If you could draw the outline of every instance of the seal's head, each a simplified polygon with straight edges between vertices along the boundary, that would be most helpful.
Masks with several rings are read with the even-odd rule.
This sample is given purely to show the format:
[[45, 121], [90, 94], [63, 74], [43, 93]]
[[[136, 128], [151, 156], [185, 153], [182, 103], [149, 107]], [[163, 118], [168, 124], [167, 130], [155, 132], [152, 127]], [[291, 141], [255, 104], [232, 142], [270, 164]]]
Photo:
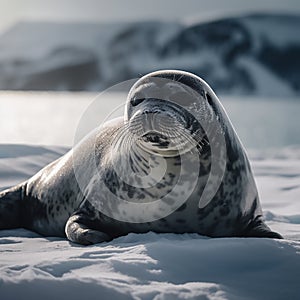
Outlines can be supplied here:
[[203, 129], [202, 122], [209, 122], [212, 111], [208, 98], [211, 90], [207, 84], [200, 78], [191, 73], [173, 70], [164, 70], [155, 72], [148, 74], [137, 81], [131, 89], [128, 95], [125, 111], [125, 122], [131, 133], [135, 135], [141, 146], [149, 151], [167, 156], [173, 156], [181, 154], [200, 144], [205, 136], [205, 130]]

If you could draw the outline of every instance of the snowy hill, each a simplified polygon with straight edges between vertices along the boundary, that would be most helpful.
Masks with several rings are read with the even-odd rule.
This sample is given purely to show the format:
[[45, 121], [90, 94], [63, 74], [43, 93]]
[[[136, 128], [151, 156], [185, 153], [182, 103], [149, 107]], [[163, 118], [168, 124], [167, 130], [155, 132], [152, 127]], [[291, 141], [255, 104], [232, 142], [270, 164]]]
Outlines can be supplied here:
[[227, 18], [209, 21], [168, 23], [162, 22], [144, 22], [120, 24], [102, 24], [21, 22], [0, 36], [0, 89], [67, 90], [89, 90], [98, 91], [121, 81], [138, 77], [150, 71], [166, 68], [181, 69], [194, 72], [205, 79], [218, 92], [229, 94], [253, 94], [260, 95], [293, 96], [300, 94], [300, 16], [262, 14]]

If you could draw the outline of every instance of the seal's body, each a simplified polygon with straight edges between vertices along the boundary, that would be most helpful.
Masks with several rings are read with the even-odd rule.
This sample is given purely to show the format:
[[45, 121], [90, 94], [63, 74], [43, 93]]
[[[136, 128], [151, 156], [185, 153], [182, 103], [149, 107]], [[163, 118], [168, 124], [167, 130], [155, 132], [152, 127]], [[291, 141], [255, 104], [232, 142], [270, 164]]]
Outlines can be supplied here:
[[48, 236], [67, 236], [70, 241], [85, 244], [90, 244], [107, 241], [130, 232], [144, 233], [149, 231], [182, 233], [192, 232], [213, 237], [259, 237], [282, 238], [279, 234], [271, 231], [262, 220], [262, 214], [255, 182], [247, 156], [222, 106], [211, 88], [199, 77], [185, 72], [168, 70], [151, 73], [138, 80], [129, 93], [124, 118], [115, 119], [101, 126], [65, 155], [47, 166], [27, 181], [0, 193], [0, 229], [23, 227]]

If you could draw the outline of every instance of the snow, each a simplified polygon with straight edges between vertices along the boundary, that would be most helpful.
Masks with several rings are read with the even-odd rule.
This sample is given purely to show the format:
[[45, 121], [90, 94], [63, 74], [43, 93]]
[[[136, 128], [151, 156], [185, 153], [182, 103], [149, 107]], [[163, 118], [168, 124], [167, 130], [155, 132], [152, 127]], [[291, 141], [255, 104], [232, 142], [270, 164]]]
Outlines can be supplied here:
[[280, 94], [280, 97], [289, 97], [291, 93], [290, 92], [290, 88], [287, 82], [284, 81], [269, 70], [265, 68], [258, 63], [252, 58], [245, 57], [240, 59], [239, 63], [241, 67], [247, 68], [251, 73], [255, 74], [256, 82], [256, 89], [259, 95], [267, 95], [267, 94], [275, 96]]
[[[257, 34], [267, 39], [279, 48], [283, 48], [295, 43], [299, 42], [299, 35], [297, 34], [299, 25], [299, 19], [297, 19], [296, 15], [291, 14], [284, 16], [279, 17], [274, 14], [274, 18], [267, 21], [262, 18], [256, 17], [258, 18], [252, 18], [245, 19], [245, 24], [253, 34]], [[294, 22], [294, 27], [290, 26], [291, 22]]]
[[[222, 97], [220, 97], [242, 141], [247, 148], [257, 184], [266, 221], [272, 229], [281, 233], [286, 239], [279, 240], [248, 238], [209, 238], [195, 234], [131, 234], [109, 242], [86, 247], [70, 243], [66, 239], [40, 236], [35, 233], [22, 229], [0, 231], [0, 299], [8, 300], [13, 299], [148, 299], [300, 299], [300, 183], [300, 156], [299, 123], [300, 103], [295, 99], [279, 99]], [[16, 184], [30, 177], [45, 165], [59, 157], [72, 146], [78, 122], [91, 119], [100, 124], [115, 107], [121, 107], [114, 116], [123, 111], [124, 93], [96, 95], [92, 93], [54, 93], [0, 92], [0, 125], [1, 135], [0, 154], [0, 190]], [[48, 144], [64, 146], [40, 146]]]
[[1, 269], [1, 295], [6, 299], [22, 299], [22, 296], [32, 299], [54, 299], [54, 297], [72, 299], [121, 299], [285, 299], [296, 299], [300, 292], [298, 282], [300, 262], [299, 257], [299, 243], [290, 241], [281, 242], [263, 239], [208, 239], [193, 235], [185, 235], [177, 236], [169, 234], [159, 235], [151, 233], [143, 235], [131, 234], [109, 243], [86, 247], [73, 247], [66, 240], [34, 237], [27, 232], [19, 230], [7, 232], [11, 239], [4, 238], [0, 248], [6, 248], [5, 264]]

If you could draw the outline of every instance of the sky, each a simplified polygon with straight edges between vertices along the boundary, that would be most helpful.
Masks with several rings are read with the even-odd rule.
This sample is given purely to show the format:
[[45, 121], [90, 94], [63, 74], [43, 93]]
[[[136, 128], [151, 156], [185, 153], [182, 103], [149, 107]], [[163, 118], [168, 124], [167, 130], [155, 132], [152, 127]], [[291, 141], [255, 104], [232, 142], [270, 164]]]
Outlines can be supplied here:
[[144, 0], [112, 0], [108, 1], [96, 0], [15, 0], [0, 0], [0, 33], [19, 20], [41, 20], [65, 22], [72, 21], [99, 22], [129, 21], [151, 19], [183, 20], [192, 17], [208, 17], [215, 14], [233, 14], [241, 12], [266, 11], [288, 12], [300, 14], [300, 0], [254, 0], [250, 1], [232, 0], [152, 0], [148, 1]]

